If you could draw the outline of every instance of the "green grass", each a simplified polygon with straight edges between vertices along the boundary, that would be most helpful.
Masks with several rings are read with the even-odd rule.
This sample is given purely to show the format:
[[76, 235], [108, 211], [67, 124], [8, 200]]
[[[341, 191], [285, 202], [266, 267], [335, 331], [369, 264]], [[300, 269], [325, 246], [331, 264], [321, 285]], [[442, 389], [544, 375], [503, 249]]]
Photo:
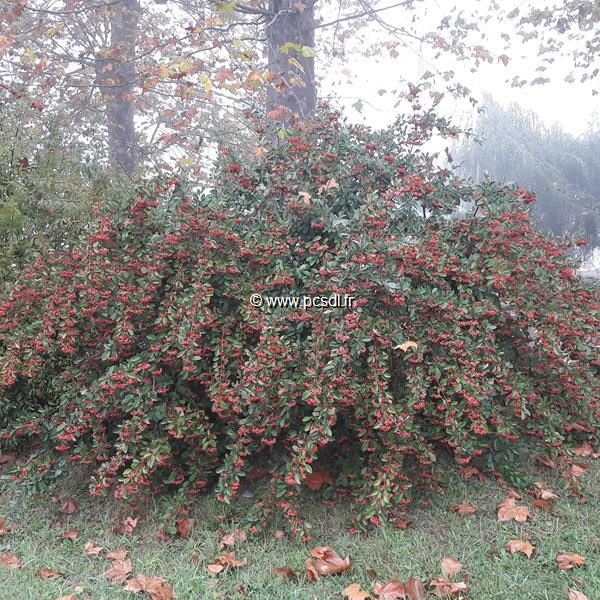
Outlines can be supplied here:
[[[76, 477], [62, 483], [52, 493], [63, 499], [76, 495], [82, 507], [75, 515], [62, 515], [50, 497], [24, 499], [5, 475], [0, 481], [0, 516], [19, 527], [0, 539], [0, 552], [12, 552], [24, 563], [21, 569], [0, 568], [0, 598], [15, 600], [51, 600], [74, 591], [77, 584], [84, 589], [76, 597], [102, 600], [136, 597], [102, 576], [111, 564], [106, 558], [87, 556], [82, 547], [90, 539], [109, 549], [128, 548], [134, 572], [165, 577], [173, 587], [178, 599], [202, 599], [341, 600], [344, 587], [357, 581], [370, 591], [371, 587], [364, 565], [370, 563], [383, 582], [393, 578], [404, 580], [412, 575], [426, 582], [440, 574], [440, 561], [449, 555], [464, 564], [471, 600], [558, 600], [567, 598], [566, 587], [580, 589], [592, 600], [600, 600], [600, 461], [590, 461], [590, 469], [580, 478], [589, 501], [583, 504], [564, 491], [565, 480], [545, 469], [531, 473], [533, 480], [543, 478], [551, 489], [560, 494], [555, 515], [532, 509], [533, 519], [525, 524], [496, 522], [496, 504], [506, 495], [494, 481], [475, 482], [449, 476], [448, 492], [432, 497], [431, 506], [412, 510], [408, 515], [414, 525], [406, 531], [383, 527], [366, 535], [352, 536], [347, 530], [350, 514], [343, 504], [327, 507], [308, 496], [302, 508], [313, 526], [313, 542], [305, 545], [275, 538], [273, 534], [280, 523], [274, 522], [271, 529], [235, 547], [238, 557], [248, 559], [248, 566], [226, 570], [217, 576], [207, 575], [206, 566], [219, 552], [220, 531], [229, 531], [240, 524], [229, 509], [208, 498], [199, 500], [195, 510], [196, 523], [191, 538], [160, 542], [156, 538], [157, 521], [150, 510], [132, 534], [122, 535], [112, 533], [117, 505], [111, 501], [95, 502], [74, 488]], [[329, 545], [343, 557], [349, 554], [353, 568], [347, 574], [325, 577], [313, 584], [302, 575], [290, 583], [272, 575], [272, 567], [288, 565], [302, 574], [309, 549], [317, 545]], [[557, 569], [555, 555], [569, 550], [587, 558], [586, 566], [565, 573]], [[508, 555], [502, 546], [514, 538], [529, 539], [537, 549], [531, 560], [522, 555]], [[449, 510], [453, 503], [467, 499], [477, 508], [477, 515], [462, 518]], [[53, 567], [62, 573], [60, 578], [41, 580], [36, 573], [40, 567]], [[75, 542], [60, 540], [60, 533], [74, 526], [82, 533]], [[63, 522], [57, 529], [50, 524], [58, 518]], [[194, 553], [200, 558], [196, 565], [190, 560]], [[531, 498], [522, 500], [531, 507]]]

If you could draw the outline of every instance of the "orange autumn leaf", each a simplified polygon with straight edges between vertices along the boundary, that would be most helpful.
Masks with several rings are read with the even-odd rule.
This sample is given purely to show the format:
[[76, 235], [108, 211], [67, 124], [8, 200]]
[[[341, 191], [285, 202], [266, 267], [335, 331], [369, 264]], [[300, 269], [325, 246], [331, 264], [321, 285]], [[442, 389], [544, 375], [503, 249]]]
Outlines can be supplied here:
[[0, 537], [4, 537], [3, 536], [11, 531], [11, 527], [8, 526], [6, 521], [4, 518], [0, 518]]
[[319, 574], [312, 560], [313, 559], [306, 559], [305, 564], [305, 573], [307, 580], [313, 582], [319, 580], [320, 578]]
[[396, 580], [389, 580], [386, 584], [376, 583], [373, 587], [373, 593], [380, 600], [398, 600], [402, 599], [415, 600], [424, 600], [427, 596], [423, 583], [414, 577], [410, 577], [405, 584]]
[[321, 469], [314, 471], [307, 476], [305, 480], [305, 483], [308, 488], [312, 490], [317, 490], [323, 485], [332, 481], [330, 474], [324, 469]]
[[560, 570], [570, 570], [576, 567], [580, 567], [586, 563], [586, 559], [578, 554], [571, 552], [558, 554], [555, 559]]
[[59, 576], [60, 574], [57, 570], [50, 568], [40, 568], [37, 572], [38, 577], [43, 578], [51, 578]]
[[224, 535], [220, 541], [220, 547], [222, 548], [226, 546], [233, 546], [237, 542], [244, 543], [247, 539], [247, 535], [245, 530], [239, 529], [234, 529], [231, 533]]
[[342, 596], [350, 600], [365, 600], [371, 597], [368, 592], [362, 589], [359, 583], [353, 583], [346, 587], [342, 592]]
[[94, 544], [94, 542], [90, 540], [84, 546], [84, 552], [88, 555], [92, 556], [100, 554], [103, 549], [102, 547]]
[[313, 558], [313, 563], [319, 575], [330, 575], [350, 571], [350, 561], [349, 557], [342, 559], [330, 546], [320, 546], [312, 549], [310, 553]]
[[121, 560], [125, 559], [128, 554], [128, 550], [124, 549], [117, 549], [106, 554], [106, 558], [110, 560]]
[[127, 580], [124, 588], [126, 591], [139, 592], [144, 592], [150, 596], [151, 600], [171, 600], [175, 598], [175, 594], [164, 578], [160, 577], [147, 576], [143, 574], [139, 574], [134, 578]]
[[478, 478], [481, 482], [485, 480], [485, 475], [478, 469], [469, 465], [468, 467], [463, 467], [458, 470], [464, 479]]
[[110, 569], [104, 573], [104, 576], [110, 580], [114, 583], [123, 583], [128, 577], [132, 570], [132, 564], [131, 560], [127, 559], [122, 560], [118, 559], [117, 560], [113, 560], [111, 569]]
[[530, 542], [522, 540], [511, 540], [504, 545], [505, 549], [512, 554], [519, 552], [523, 553], [530, 559], [535, 549], [535, 548]]
[[184, 518], [179, 521], [176, 528], [177, 532], [181, 537], [185, 538], [189, 537], [193, 528], [195, 522], [195, 518]]
[[17, 569], [22, 567], [22, 563], [14, 554], [7, 552], [0, 555], [0, 566], [7, 568]]
[[291, 568], [287, 566], [277, 567], [273, 569], [274, 574], [281, 577], [285, 580], [287, 580], [295, 578], [295, 572]]
[[501, 501], [498, 507], [498, 511], [497, 520], [500, 522], [514, 520], [518, 522], [524, 522], [529, 518], [531, 518], [531, 514], [529, 510], [526, 506], [517, 506], [514, 498], [509, 497]]
[[235, 552], [226, 552], [215, 558], [207, 567], [209, 574], [217, 574], [227, 567], [236, 568], [247, 565], [247, 560], [245, 559], [241, 560], [236, 557]]
[[430, 586], [434, 589], [434, 594], [442, 598], [449, 596], [457, 596], [466, 591], [468, 586], [463, 582], [454, 583], [450, 582], [444, 577], [438, 577], [438, 578], [430, 582]]
[[567, 600], [591, 600], [582, 592], [574, 589], [568, 588], [567, 592], [568, 592]]
[[472, 504], [467, 501], [463, 501], [463, 502], [452, 505], [452, 510], [461, 516], [472, 515], [476, 513], [476, 509]]
[[459, 571], [463, 568], [463, 564], [450, 557], [447, 557], [442, 560], [441, 564], [441, 568], [442, 572], [445, 576], [452, 577]]
[[595, 454], [593, 447], [589, 441], [584, 441], [580, 446], [573, 448], [573, 453], [578, 456], [584, 457], [591, 456]]

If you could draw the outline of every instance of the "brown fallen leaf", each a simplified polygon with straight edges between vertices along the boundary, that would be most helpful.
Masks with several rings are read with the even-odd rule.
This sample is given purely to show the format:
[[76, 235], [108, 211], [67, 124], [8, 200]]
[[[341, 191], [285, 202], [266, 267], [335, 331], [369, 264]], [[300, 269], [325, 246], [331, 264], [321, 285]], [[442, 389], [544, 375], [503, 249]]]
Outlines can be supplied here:
[[580, 567], [586, 563], [586, 559], [575, 553], [569, 552], [557, 555], [555, 559], [560, 570], [570, 570], [576, 567]]
[[78, 538], [80, 534], [79, 530], [75, 529], [70, 529], [65, 531], [61, 534], [60, 538], [64, 540], [68, 539], [73, 541], [77, 539]]
[[533, 491], [534, 495], [538, 498], [544, 500], [554, 500], [559, 498], [559, 495], [555, 493], [551, 490], [546, 487], [544, 481], [538, 481], [533, 484], [539, 489]]
[[443, 574], [448, 577], [452, 577], [459, 571], [463, 568], [463, 564], [450, 557], [447, 557], [442, 560], [441, 565], [441, 569]]
[[37, 572], [38, 577], [45, 579], [46, 578], [51, 578], [59, 576], [60, 574], [57, 570], [50, 568], [40, 568]]
[[350, 561], [349, 557], [342, 559], [330, 546], [320, 546], [313, 548], [310, 552], [315, 568], [320, 575], [330, 575], [350, 571]]
[[193, 553], [191, 556], [190, 561], [192, 564], [196, 564], [196, 565], [200, 563], [200, 557], [197, 553]]
[[94, 542], [90, 540], [84, 546], [84, 551], [86, 554], [91, 556], [98, 555], [102, 552], [103, 548], [103, 547], [94, 544]]
[[554, 513], [555, 507], [553, 500], [547, 500], [539, 498], [535, 498], [532, 503], [534, 508], [540, 510], [544, 510], [550, 513]]
[[589, 441], [585, 441], [579, 446], [572, 449], [573, 453], [578, 456], [583, 457], [593, 456], [595, 453], [594, 449], [592, 445]]
[[412, 340], [408, 340], [403, 343], [398, 345], [393, 348], [394, 350], [399, 349], [403, 351], [403, 352], [407, 352], [410, 348], [418, 349], [418, 344]]
[[281, 530], [276, 530], [273, 535], [274, 538], [280, 540], [285, 538], [286, 536], [285, 532]]
[[320, 469], [312, 472], [305, 478], [304, 482], [307, 487], [312, 490], [316, 490], [320, 489], [323, 485], [332, 481], [332, 479], [328, 471], [324, 469]]
[[481, 481], [485, 481], [485, 476], [480, 470], [476, 468], [471, 466], [462, 467], [458, 470], [464, 479], [478, 478]]
[[106, 554], [106, 558], [110, 560], [121, 560], [125, 559], [128, 554], [128, 550], [126, 549], [117, 549]]
[[435, 590], [433, 590], [434, 594], [442, 598], [449, 596], [457, 596], [464, 592], [467, 590], [467, 586], [465, 582], [452, 583], [443, 577], [439, 577], [428, 584]]
[[139, 574], [134, 578], [127, 580], [124, 588], [126, 591], [139, 592], [144, 592], [150, 596], [151, 600], [171, 600], [175, 598], [175, 594], [164, 578], [160, 577], [147, 576], [143, 574]]
[[365, 600], [370, 598], [369, 592], [363, 590], [359, 583], [353, 583], [348, 586], [343, 590], [342, 595], [349, 600]]
[[11, 531], [11, 529], [4, 518], [0, 518], [0, 538]]
[[590, 600], [587, 595], [586, 596], [583, 592], [573, 589], [569, 588], [567, 589], [568, 597], [567, 595], [567, 600]]
[[7, 568], [17, 569], [23, 567], [21, 562], [13, 553], [5, 552], [0, 555], [0, 566]]
[[123, 521], [121, 525], [115, 529], [115, 533], [132, 533], [138, 525], [139, 518], [126, 517]]
[[476, 509], [472, 504], [467, 501], [463, 501], [463, 502], [455, 504], [451, 507], [453, 511], [462, 516], [471, 515], [476, 514]]
[[381, 600], [398, 600], [402, 599], [415, 600], [424, 600], [427, 596], [425, 588], [422, 582], [414, 577], [410, 577], [405, 583], [395, 580], [389, 580], [386, 584], [376, 583], [373, 587], [373, 593]]
[[236, 557], [235, 552], [227, 552], [220, 555], [213, 560], [213, 562], [208, 565], [207, 569], [210, 574], [216, 574], [222, 571], [225, 567], [236, 568], [247, 565], [247, 560], [245, 559], [241, 560]]
[[273, 569], [274, 574], [281, 577], [285, 580], [294, 579], [296, 575], [294, 571], [288, 566], [281, 567], [277, 567]]
[[498, 507], [498, 511], [497, 520], [500, 522], [514, 520], [518, 522], [524, 522], [529, 518], [531, 518], [531, 514], [529, 510], [526, 506], [517, 506], [514, 498], [509, 497], [501, 501]]
[[535, 548], [530, 542], [522, 540], [511, 540], [505, 544], [504, 548], [512, 554], [519, 552], [523, 553], [530, 559], [535, 549]]
[[236, 529], [228, 534], [224, 535], [220, 541], [220, 547], [222, 548], [226, 546], [233, 546], [237, 542], [244, 543], [247, 539], [247, 535], [245, 530], [240, 529]]
[[62, 504], [61, 508], [61, 512], [65, 514], [74, 514], [79, 508], [79, 504], [76, 500], [72, 499], [68, 499]]
[[319, 580], [320, 578], [319, 574], [311, 558], [305, 560], [305, 574], [308, 581], [314, 582]]
[[62, 596], [58, 598], [56, 599], [58, 600], [77, 600], [77, 598], [75, 594], [70, 594]]
[[131, 560], [127, 559], [122, 560], [118, 558], [117, 560], [113, 560], [111, 569], [110, 569], [104, 573], [104, 576], [110, 580], [114, 583], [123, 583], [128, 577], [132, 570], [132, 564]]
[[184, 518], [179, 521], [176, 528], [177, 532], [181, 537], [185, 538], [189, 537], [193, 528], [195, 522], [195, 518]]

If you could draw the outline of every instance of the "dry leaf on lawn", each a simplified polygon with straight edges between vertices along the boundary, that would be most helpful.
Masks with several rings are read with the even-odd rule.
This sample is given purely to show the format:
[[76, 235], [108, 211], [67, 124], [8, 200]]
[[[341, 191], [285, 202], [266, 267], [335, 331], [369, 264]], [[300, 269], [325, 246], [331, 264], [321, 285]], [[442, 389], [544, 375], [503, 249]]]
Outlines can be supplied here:
[[305, 564], [305, 573], [308, 580], [313, 582], [320, 579], [319, 574], [312, 560], [313, 559], [306, 559]]
[[79, 508], [79, 504], [76, 500], [72, 499], [68, 499], [62, 504], [61, 508], [61, 512], [65, 514], [72, 514], [76, 512]]
[[505, 544], [504, 548], [512, 554], [519, 552], [523, 553], [530, 559], [535, 549], [535, 548], [530, 542], [522, 540], [511, 540]]
[[441, 568], [442, 572], [445, 576], [452, 577], [459, 571], [463, 568], [463, 564], [450, 557], [447, 557], [442, 560], [441, 564]]
[[272, 570], [277, 576], [281, 577], [286, 580], [295, 578], [295, 572], [288, 566], [281, 567], [277, 567]]
[[244, 543], [247, 539], [247, 535], [245, 530], [240, 529], [236, 529], [230, 533], [223, 536], [220, 542], [220, 547], [222, 548], [226, 546], [233, 546], [237, 542]]
[[128, 577], [132, 570], [132, 564], [131, 560], [127, 559], [122, 560], [118, 559], [119, 560], [113, 560], [111, 569], [110, 569], [104, 573], [104, 576], [110, 580], [115, 583], [123, 583]]
[[501, 501], [498, 507], [498, 511], [497, 520], [500, 522], [514, 520], [518, 522], [524, 522], [529, 518], [531, 518], [531, 514], [529, 510], [526, 506], [517, 506], [514, 498], [509, 497]]
[[62, 533], [60, 537], [62, 538], [60, 539], [68, 539], [73, 541], [77, 539], [78, 538], [80, 534], [79, 530], [75, 529], [69, 529]]
[[319, 575], [330, 575], [350, 571], [350, 561], [349, 557], [342, 559], [330, 546], [320, 546], [312, 549], [310, 553], [313, 558], [314, 565]]
[[207, 566], [207, 569], [210, 574], [216, 574], [222, 571], [225, 567], [236, 568], [247, 565], [247, 560], [245, 559], [241, 560], [236, 557], [235, 552], [227, 552], [220, 555], [214, 559], [212, 563]]
[[472, 504], [467, 501], [463, 501], [463, 502], [452, 505], [452, 510], [461, 516], [472, 515], [476, 513], [476, 509]]
[[370, 598], [369, 592], [366, 591], [361, 588], [360, 584], [354, 583], [348, 586], [343, 590], [342, 595], [349, 600], [365, 600]]
[[0, 555], [0, 566], [8, 568], [12, 568], [14, 569], [22, 567], [22, 563], [14, 554], [7, 552]]
[[106, 558], [112, 560], [121, 560], [125, 559], [128, 554], [128, 550], [126, 549], [117, 549], [106, 554]]
[[578, 554], [571, 552], [563, 553], [556, 556], [556, 561], [559, 569], [564, 570], [570, 570], [576, 567], [580, 567], [586, 563], [586, 559]]
[[328, 471], [324, 469], [320, 469], [312, 472], [305, 478], [304, 482], [309, 489], [313, 490], [317, 490], [327, 483], [331, 483], [332, 479]]
[[91, 556], [98, 555], [102, 552], [103, 548], [103, 547], [94, 544], [94, 542], [90, 540], [84, 546], [84, 551], [86, 554]]
[[38, 569], [37, 574], [40, 578], [51, 578], [59, 576], [60, 574], [57, 570], [50, 568], [42, 568]]
[[569, 588], [568, 588], [567, 592], [568, 592], [567, 600], [590, 600], [583, 592]]
[[4, 518], [0, 518], [0, 538], [11, 531], [11, 527], [8, 526], [6, 521]]
[[143, 574], [139, 574], [134, 578], [127, 580], [126, 584], [124, 588], [127, 591], [140, 592], [144, 592], [150, 596], [151, 600], [171, 600], [175, 598], [174, 592], [163, 577], [157, 577], [147, 576]]
[[185, 538], [189, 537], [193, 528], [195, 522], [195, 518], [184, 518], [179, 521], [176, 528], [177, 532], [181, 537]]
[[465, 582], [452, 583], [443, 577], [438, 577], [437, 579], [430, 582], [430, 586], [434, 588], [434, 594], [442, 598], [449, 596], [457, 596], [468, 589]]

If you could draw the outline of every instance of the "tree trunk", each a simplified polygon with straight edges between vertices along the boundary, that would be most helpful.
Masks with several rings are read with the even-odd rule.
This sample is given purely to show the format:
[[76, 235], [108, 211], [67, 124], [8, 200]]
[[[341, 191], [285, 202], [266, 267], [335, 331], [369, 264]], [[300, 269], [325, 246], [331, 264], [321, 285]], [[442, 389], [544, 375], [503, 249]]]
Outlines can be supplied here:
[[114, 5], [110, 23], [111, 29], [111, 48], [96, 59], [96, 80], [106, 104], [106, 116], [112, 167], [115, 172], [124, 172], [130, 177], [139, 163], [134, 116], [134, 92], [137, 73], [135, 61], [139, 29], [138, 25], [140, 6], [138, 0], [121, 0]]
[[[316, 94], [314, 76], [314, 57], [305, 55], [311, 53], [314, 46], [315, 31], [314, 26], [314, 0], [304, 0], [300, 2], [293, 0], [270, 0], [269, 9], [272, 15], [266, 29], [268, 50], [268, 65], [274, 79], [267, 93], [267, 111], [276, 110], [280, 107], [285, 107], [285, 116], [282, 112], [282, 120], [289, 120], [295, 115], [304, 119], [310, 118], [313, 114], [316, 102]], [[303, 52], [288, 46], [286, 53], [286, 44], [291, 44], [310, 49]], [[284, 51], [280, 50], [283, 45]]]

